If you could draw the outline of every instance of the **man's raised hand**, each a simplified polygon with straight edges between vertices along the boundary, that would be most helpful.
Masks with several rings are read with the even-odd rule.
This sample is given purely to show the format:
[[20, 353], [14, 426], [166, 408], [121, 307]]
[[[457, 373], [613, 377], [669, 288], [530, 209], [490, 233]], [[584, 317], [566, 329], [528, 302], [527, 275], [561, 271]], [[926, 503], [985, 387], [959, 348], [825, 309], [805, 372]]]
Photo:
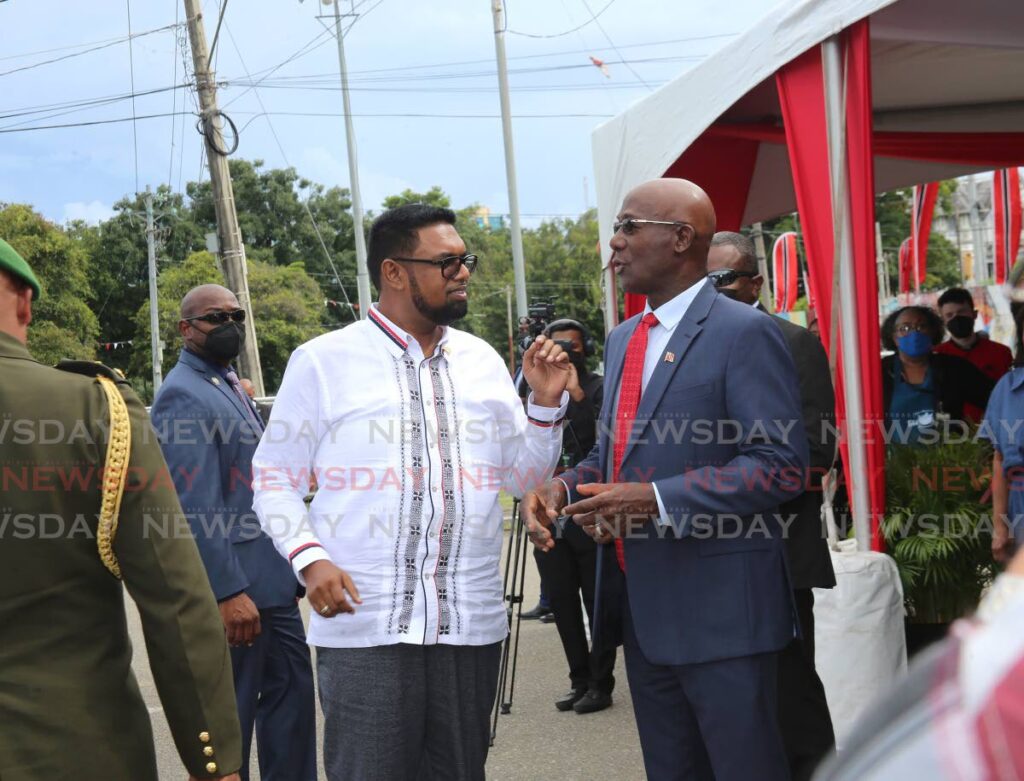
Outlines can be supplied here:
[[570, 364], [568, 355], [561, 346], [543, 335], [539, 335], [526, 351], [523, 358], [523, 373], [534, 395], [534, 402], [540, 406], [555, 407], [560, 406], [563, 392], [569, 379], [569, 370]]

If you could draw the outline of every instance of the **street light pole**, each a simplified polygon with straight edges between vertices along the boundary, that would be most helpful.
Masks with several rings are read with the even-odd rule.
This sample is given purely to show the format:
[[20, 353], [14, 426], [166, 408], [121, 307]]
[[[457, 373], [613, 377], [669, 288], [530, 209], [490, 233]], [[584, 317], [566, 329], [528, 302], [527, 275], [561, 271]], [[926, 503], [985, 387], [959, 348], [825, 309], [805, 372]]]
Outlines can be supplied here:
[[524, 254], [523, 250], [516, 177], [505, 47], [505, 20], [503, 0], [491, 0], [493, 14], [496, 56], [500, 98], [511, 229], [511, 243], [516, 299], [517, 316], [521, 318], [528, 315]]
[[[356, 256], [359, 315], [361, 320], [367, 317], [371, 301], [370, 283], [367, 264], [367, 253], [363, 225], [363, 212], [359, 181], [356, 140], [352, 116], [346, 59], [344, 49], [344, 37], [341, 24], [341, 17], [338, 0], [333, 0], [335, 27], [335, 33], [337, 44], [346, 136], [348, 165], [350, 177], [350, 188]], [[325, 5], [332, 0], [324, 0]]]

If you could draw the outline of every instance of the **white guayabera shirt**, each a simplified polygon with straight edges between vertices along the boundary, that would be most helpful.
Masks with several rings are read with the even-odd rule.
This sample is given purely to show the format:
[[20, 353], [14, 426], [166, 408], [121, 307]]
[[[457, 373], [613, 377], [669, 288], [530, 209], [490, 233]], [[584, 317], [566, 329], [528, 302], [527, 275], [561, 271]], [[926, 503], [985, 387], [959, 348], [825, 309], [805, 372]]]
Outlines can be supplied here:
[[[569, 394], [558, 409], [528, 404], [525, 412], [501, 357], [480, 338], [447, 327], [433, 356], [425, 357], [418, 342], [382, 315], [374, 305], [367, 319], [300, 345], [290, 359], [269, 423], [254, 458], [254, 507], [263, 528], [297, 572], [316, 560], [326, 559], [350, 573], [363, 601], [354, 615], [311, 616], [309, 643], [329, 647], [363, 647], [399, 643], [481, 645], [503, 640], [508, 628], [499, 568], [504, 517], [497, 498], [501, 489], [519, 496], [550, 478], [561, 452], [561, 427]], [[313, 475], [318, 488], [308, 510], [304, 502]]]

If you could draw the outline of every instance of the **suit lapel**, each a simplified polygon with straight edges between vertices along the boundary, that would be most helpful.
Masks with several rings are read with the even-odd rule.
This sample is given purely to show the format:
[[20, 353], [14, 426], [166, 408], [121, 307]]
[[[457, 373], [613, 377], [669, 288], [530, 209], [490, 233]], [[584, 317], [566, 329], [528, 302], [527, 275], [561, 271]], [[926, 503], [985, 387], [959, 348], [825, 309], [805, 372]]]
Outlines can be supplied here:
[[[664, 353], [660, 355], [654, 371], [642, 395], [635, 420], [640, 422], [640, 428], [634, 427], [634, 432], [627, 445], [623, 455], [623, 464], [626, 462], [637, 440], [641, 439], [644, 431], [670, 382], [693, 343], [703, 329], [701, 324], [706, 317], [717, 293], [710, 284], [704, 284], [671, 335]], [[672, 354], [672, 360], [668, 360], [668, 354]]]
[[226, 397], [233, 407], [247, 422], [251, 422], [247, 412], [243, 406], [241, 401], [231, 388], [227, 381], [216, 371], [209, 366], [201, 359], [184, 350], [182, 358], [185, 362], [204, 377], [204, 381], [214, 386]]

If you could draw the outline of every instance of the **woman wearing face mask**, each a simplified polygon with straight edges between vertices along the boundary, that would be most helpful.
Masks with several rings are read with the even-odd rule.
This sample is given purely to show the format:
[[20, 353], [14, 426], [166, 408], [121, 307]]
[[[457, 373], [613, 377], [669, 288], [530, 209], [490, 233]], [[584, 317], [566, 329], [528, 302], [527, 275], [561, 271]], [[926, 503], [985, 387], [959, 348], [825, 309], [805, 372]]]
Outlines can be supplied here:
[[964, 402], [984, 409], [993, 386], [992, 381], [967, 361], [951, 356], [932, 353], [933, 347], [942, 340], [943, 325], [938, 315], [928, 307], [908, 306], [891, 313], [882, 324], [881, 333], [884, 347], [896, 353], [882, 359], [883, 398], [887, 424], [891, 426], [894, 444], [917, 444], [923, 433], [934, 429], [938, 416], [945, 416], [953, 420], [964, 420]]

